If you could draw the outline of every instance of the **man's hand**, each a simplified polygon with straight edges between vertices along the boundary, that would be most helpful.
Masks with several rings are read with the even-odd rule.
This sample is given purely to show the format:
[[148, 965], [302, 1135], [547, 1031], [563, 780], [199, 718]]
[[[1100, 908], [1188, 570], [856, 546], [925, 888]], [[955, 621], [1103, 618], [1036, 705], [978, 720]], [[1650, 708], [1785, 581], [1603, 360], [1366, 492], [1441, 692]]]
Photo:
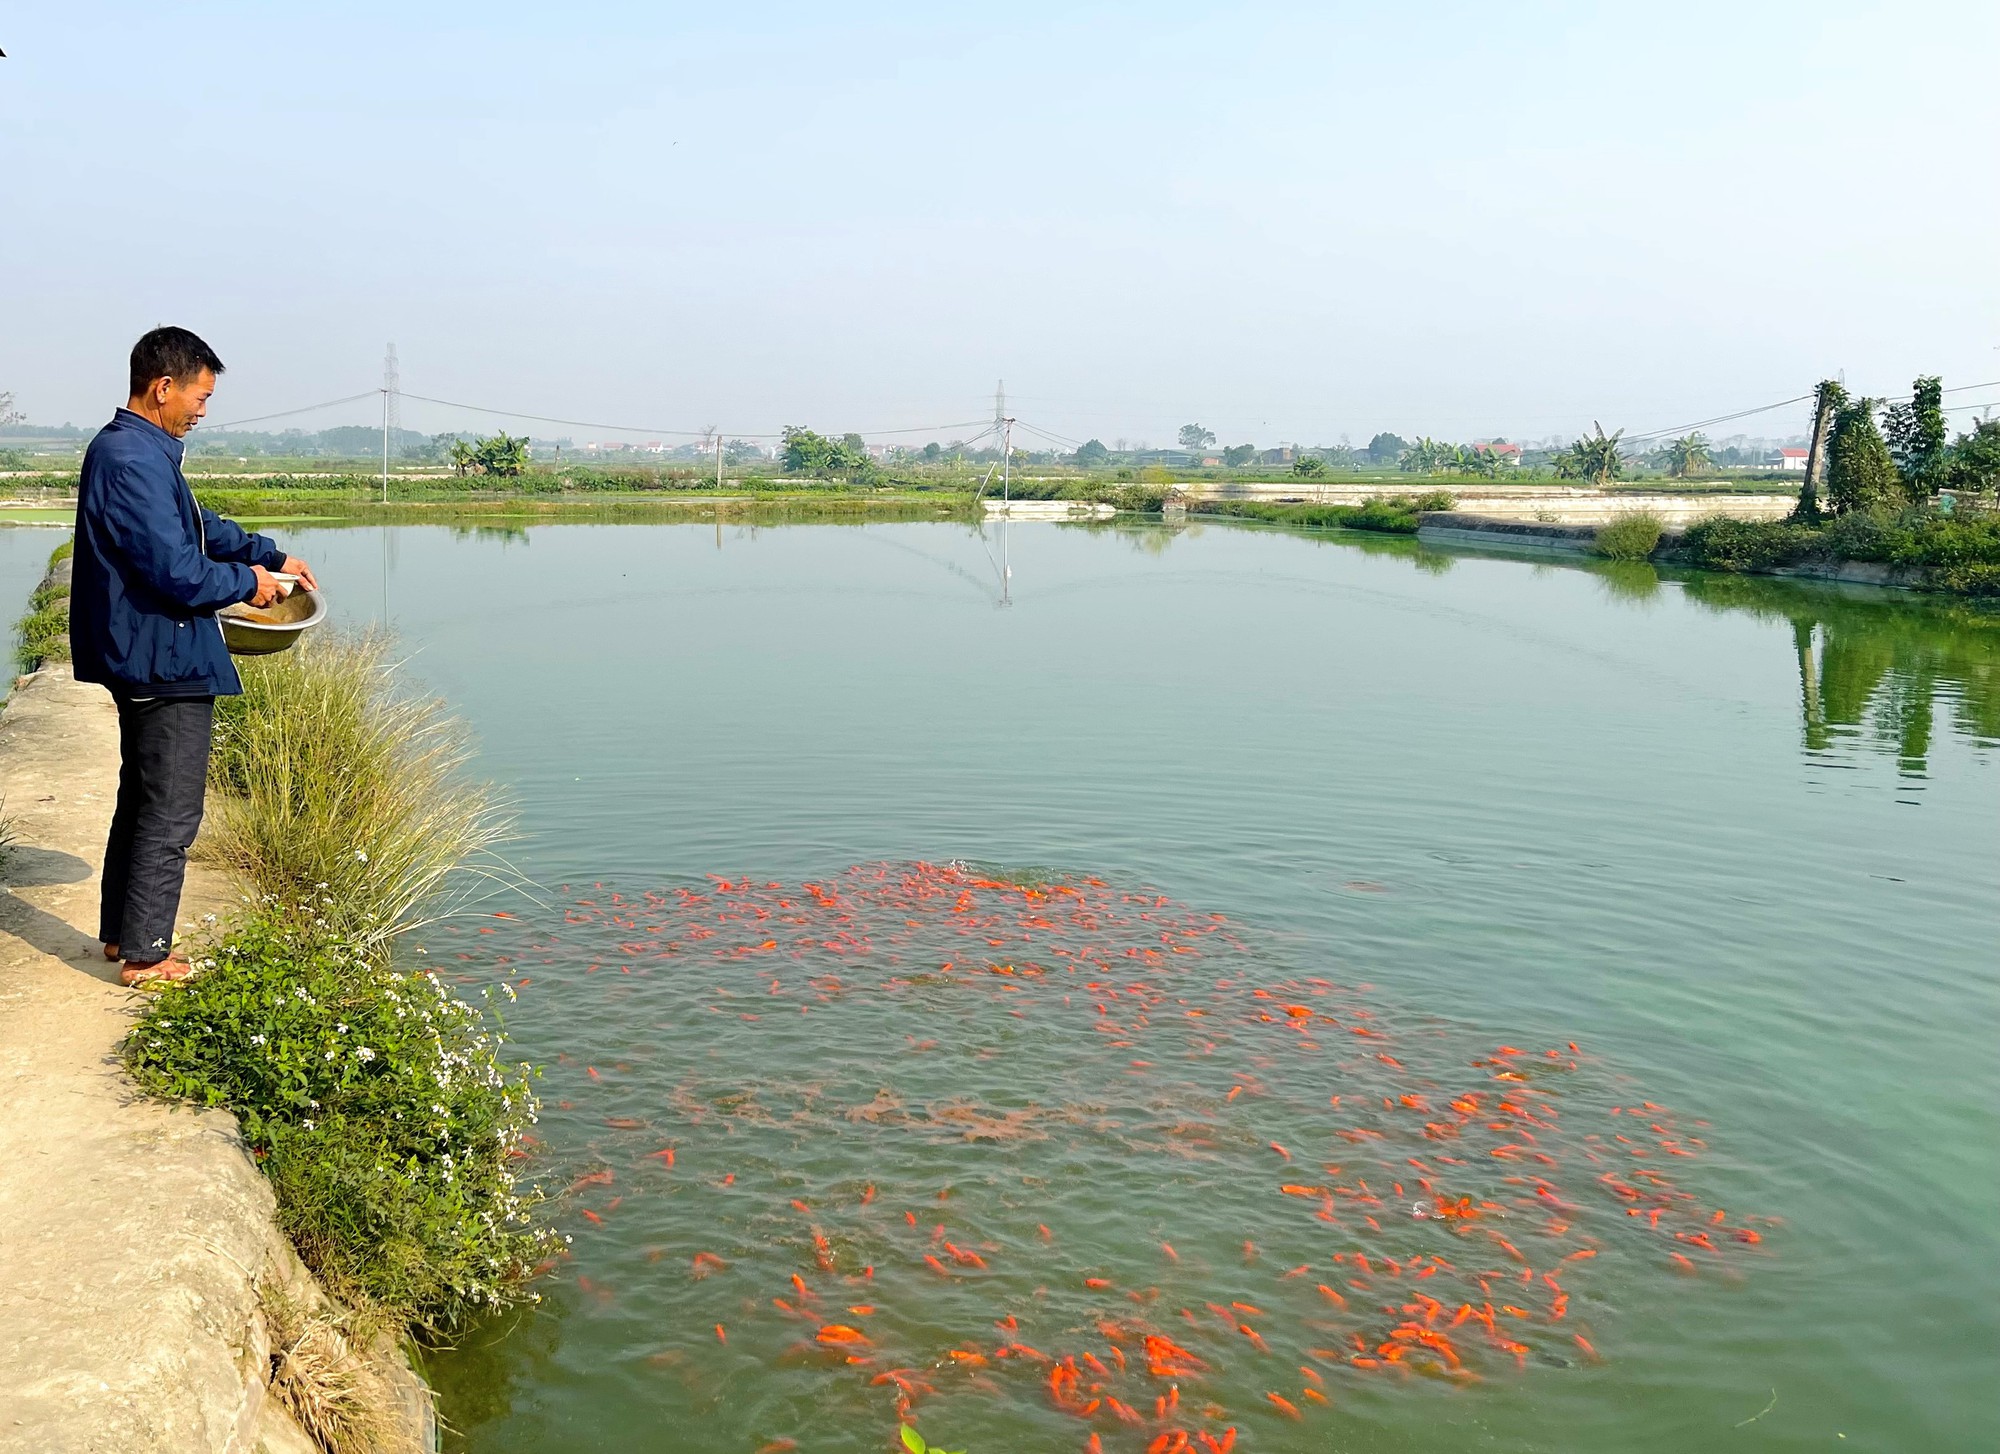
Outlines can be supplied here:
[[282, 585], [273, 574], [261, 566], [251, 565], [257, 587], [247, 603], [254, 607], [261, 608], [269, 606], [280, 600], [284, 592]]
[[281, 569], [282, 573], [296, 576], [303, 585], [310, 589], [317, 590], [317, 581], [310, 565], [299, 557], [287, 555]]

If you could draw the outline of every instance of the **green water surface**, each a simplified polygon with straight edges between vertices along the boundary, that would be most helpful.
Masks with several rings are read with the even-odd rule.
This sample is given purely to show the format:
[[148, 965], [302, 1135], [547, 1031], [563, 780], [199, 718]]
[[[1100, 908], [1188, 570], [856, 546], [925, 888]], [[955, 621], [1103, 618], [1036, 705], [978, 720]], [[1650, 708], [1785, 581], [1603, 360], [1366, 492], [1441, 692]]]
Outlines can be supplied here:
[[[913, 1414], [934, 1440], [975, 1452], [1146, 1448], [1156, 1432], [1054, 1408], [1042, 1364], [996, 1353], [1005, 1316], [1042, 1352], [1109, 1355], [1106, 1317], [1162, 1328], [1211, 1365], [1181, 1392], [1189, 1427], [1238, 1427], [1243, 1450], [1981, 1450], [2000, 1443], [1996, 1108], [2000, 1103], [2000, 619], [1949, 602], [1781, 582], [1449, 555], [1404, 542], [1257, 528], [903, 525], [312, 529], [285, 538], [313, 561], [341, 620], [393, 622], [421, 675], [475, 725], [481, 770], [513, 793], [525, 835], [513, 857], [547, 892], [511, 921], [430, 935], [432, 961], [471, 976], [529, 979], [511, 1023], [523, 1053], [547, 1063], [544, 1170], [554, 1186], [611, 1171], [562, 1203], [575, 1254], [537, 1310], [481, 1330], [432, 1368], [465, 1451], [888, 1449], [898, 1387], [868, 1381], [882, 1367], [933, 1369]], [[841, 993], [808, 992], [834, 950], [782, 963], [654, 953], [712, 879], [834, 884], [854, 865], [960, 861], [1000, 879], [1099, 883], [1227, 921], [1242, 947], [1135, 971], [1155, 998], [1113, 1051], [1079, 982], [907, 981], [942, 958], [949, 902], [914, 913], [907, 963], [840, 958]], [[1576, 1043], [1577, 1066], [1541, 1083], [1566, 1107], [1546, 1175], [1581, 1209], [1568, 1232], [1544, 1233], [1520, 1210], [1454, 1231], [1385, 1195], [1384, 1226], [1322, 1223], [1277, 1184], [1354, 1176], [1336, 1129], [1405, 1087], [1447, 1096], [1492, 1074], [1469, 1063], [1502, 1043], [1537, 1054]], [[1306, 1349], [1352, 1332], [1313, 1300], [1338, 1251], [1498, 1262], [1490, 1227], [1506, 1226], [1537, 1273], [1567, 1244], [1603, 1248], [1562, 1276], [1573, 1302], [1559, 1323], [1538, 1283], [1515, 1361], [1479, 1346], [1477, 1383], [1318, 1363], [1328, 1405], [1304, 1402]], [[1687, 1207], [1763, 1231], [1684, 1272], [1669, 1240], [1596, 1190], [1611, 1107], [1649, 1101], [1703, 1152], [1670, 1165]], [[1256, 987], [1296, 1000], [1323, 980], [1394, 1028], [1401, 1070], [1257, 1021]], [[879, 1361], [846, 1366], [780, 1308], [798, 1272], [825, 1320], [866, 1325]], [[1036, 1140], [931, 1135], [938, 1108], [1055, 1119]], [[1262, 1355], [1203, 1311], [1238, 1300], [1261, 1310]], [[925, 1267], [934, 1234], [985, 1252], [986, 1269]], [[1444, 1190], [1508, 1196], [1492, 1165], [1444, 1170]], [[930, 1123], [854, 1116], [878, 1094], [932, 1109]], [[1194, 1154], [1164, 1155], [1149, 1126], [1198, 1124]], [[974, 957], [1043, 955], [1024, 940]], [[729, 1265], [694, 1277], [697, 1250]]]

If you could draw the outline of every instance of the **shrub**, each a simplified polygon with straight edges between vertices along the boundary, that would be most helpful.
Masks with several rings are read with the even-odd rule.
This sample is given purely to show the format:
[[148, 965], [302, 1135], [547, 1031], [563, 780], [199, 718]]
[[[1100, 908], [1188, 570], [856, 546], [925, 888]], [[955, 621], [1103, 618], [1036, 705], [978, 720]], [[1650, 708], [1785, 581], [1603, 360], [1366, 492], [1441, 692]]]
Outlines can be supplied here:
[[1895, 518], [1873, 511], [1856, 511], [1835, 518], [1825, 523], [1817, 537], [1817, 552], [1836, 560], [1881, 561], [1889, 559], [1898, 537], [1909, 534]]
[[527, 1066], [502, 1065], [503, 1035], [496, 1018], [450, 996], [433, 975], [400, 973], [371, 945], [340, 933], [337, 899], [324, 895], [290, 907], [268, 897], [191, 977], [161, 990], [125, 1044], [125, 1062], [139, 1084], [155, 1095], [232, 1110], [277, 1195], [280, 1223], [333, 1295], [443, 1335], [476, 1314], [520, 1298], [536, 1264], [553, 1248], [553, 1234], [533, 1225], [539, 1191], [519, 1186], [511, 1166], [537, 1110]]
[[1593, 546], [1596, 553], [1614, 560], [1634, 561], [1648, 559], [1658, 547], [1664, 526], [1659, 517], [1649, 512], [1635, 512], [1624, 515], [1596, 531]]
[[450, 910], [483, 882], [512, 882], [512, 874], [492, 850], [510, 835], [510, 822], [484, 789], [459, 775], [471, 752], [464, 729], [436, 700], [414, 695], [399, 681], [384, 638], [321, 633], [282, 655], [242, 661], [243, 695], [218, 700], [211, 778], [217, 792], [210, 851], [258, 892], [286, 902], [321, 901], [343, 936], [374, 950], [397, 935]]
[[1116, 508], [1123, 511], [1158, 513], [1164, 508], [1166, 500], [1171, 491], [1171, 486], [1158, 483], [1134, 483], [1115, 488], [1109, 494], [1109, 498]]
[[1733, 571], [1760, 570], [1796, 562], [1809, 554], [1818, 534], [1811, 528], [1780, 522], [1743, 521], [1725, 516], [1712, 516], [1693, 523], [1684, 535], [1682, 549], [1689, 563], [1704, 568]]

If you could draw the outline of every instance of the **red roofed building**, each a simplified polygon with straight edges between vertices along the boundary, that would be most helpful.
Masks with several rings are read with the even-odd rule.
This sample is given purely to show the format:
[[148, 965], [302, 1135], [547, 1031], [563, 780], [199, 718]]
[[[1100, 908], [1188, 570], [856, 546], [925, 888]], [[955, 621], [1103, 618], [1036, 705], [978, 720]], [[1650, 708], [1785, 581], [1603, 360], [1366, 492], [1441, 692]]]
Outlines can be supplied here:
[[1503, 465], [1520, 465], [1522, 457], [1522, 447], [1517, 444], [1500, 441], [1474, 443], [1472, 447], [1476, 454], [1491, 454]]
[[1808, 464], [1809, 450], [1802, 448], [1783, 448], [1778, 450], [1769, 463], [1780, 470], [1804, 472]]

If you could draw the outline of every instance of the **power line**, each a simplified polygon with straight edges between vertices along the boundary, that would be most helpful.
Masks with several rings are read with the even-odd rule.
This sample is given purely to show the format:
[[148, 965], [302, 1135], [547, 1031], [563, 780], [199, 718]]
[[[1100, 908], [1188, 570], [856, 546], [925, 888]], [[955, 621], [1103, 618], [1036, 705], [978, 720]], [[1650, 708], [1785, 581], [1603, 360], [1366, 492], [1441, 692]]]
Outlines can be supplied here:
[[355, 402], [380, 395], [383, 390], [376, 388], [357, 394], [308, 406], [216, 424], [206, 424], [201, 426], [212, 432], [220, 432], [235, 429], [247, 424], [256, 423], [308, 413], [338, 405]]
[[[637, 426], [545, 416], [405, 393], [402, 398], [502, 417], [581, 428], [705, 439], [715, 431], [687, 431], [654, 426]], [[934, 433], [952, 429], [971, 427], [983, 421], [973, 420], [907, 428], [861, 431], [850, 431], [867, 435]], [[720, 431], [735, 439], [782, 439], [782, 433], [757, 433], [734, 431]]]
[[1626, 436], [1627, 440], [1636, 441], [1674, 435], [1736, 420], [1811, 400], [1815, 395], [1810, 393], [1805, 395], [1688, 424]]
[[1058, 445], [1065, 446], [1072, 449], [1080, 448], [1080, 442], [1017, 419], [1015, 423], [1020, 428]]

